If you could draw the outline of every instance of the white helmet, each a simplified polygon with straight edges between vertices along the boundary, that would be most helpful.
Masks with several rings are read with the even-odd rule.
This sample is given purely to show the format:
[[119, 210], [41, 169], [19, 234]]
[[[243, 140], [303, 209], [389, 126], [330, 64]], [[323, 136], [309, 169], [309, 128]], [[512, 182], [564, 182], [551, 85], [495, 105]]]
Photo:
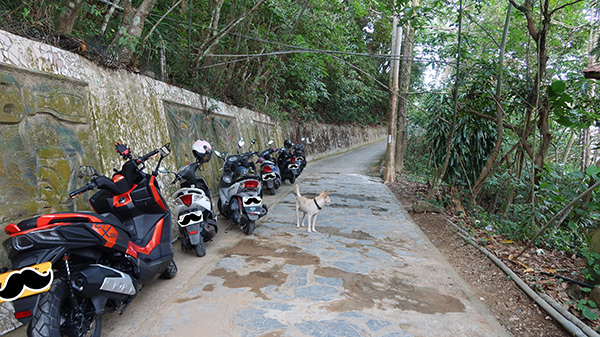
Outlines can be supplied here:
[[193, 143], [192, 147], [192, 151], [197, 161], [202, 164], [207, 162], [210, 161], [212, 154], [212, 148], [210, 144], [206, 141], [204, 140], [198, 140]]

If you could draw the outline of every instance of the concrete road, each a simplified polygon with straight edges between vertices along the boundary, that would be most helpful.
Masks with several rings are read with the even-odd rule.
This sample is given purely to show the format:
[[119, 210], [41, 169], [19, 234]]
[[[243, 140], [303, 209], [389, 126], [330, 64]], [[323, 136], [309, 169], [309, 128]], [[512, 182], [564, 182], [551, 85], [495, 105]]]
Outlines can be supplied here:
[[[332, 202], [319, 213], [316, 228], [320, 233], [309, 233], [303, 228], [296, 228], [295, 195], [289, 182], [279, 189], [276, 196], [265, 196], [270, 212], [258, 224], [254, 235], [244, 236], [238, 228], [225, 233], [226, 219], [220, 218], [220, 231], [212, 242], [207, 243], [207, 257], [199, 258], [190, 252], [181, 251], [176, 243], [176, 261], [179, 267], [179, 274], [173, 280], [158, 280], [144, 288], [123, 315], [107, 314], [103, 320], [103, 336], [415, 336], [509, 336], [459, 277], [416, 225], [378, 176], [376, 167], [384, 153], [386, 144], [380, 142], [322, 160], [310, 162], [298, 182], [302, 194], [310, 198], [323, 190], [329, 190]], [[8, 336], [23, 336], [25, 329], [21, 328]]]

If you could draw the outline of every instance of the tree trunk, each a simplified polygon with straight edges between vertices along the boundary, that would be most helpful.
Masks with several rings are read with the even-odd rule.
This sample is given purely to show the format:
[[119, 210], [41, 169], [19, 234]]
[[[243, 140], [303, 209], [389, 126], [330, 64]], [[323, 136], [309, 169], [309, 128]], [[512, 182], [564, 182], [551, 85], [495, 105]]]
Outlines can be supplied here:
[[60, 14], [56, 23], [56, 29], [60, 32], [67, 35], [72, 33], [73, 27], [80, 10], [85, 1], [86, 0], [67, 0], [64, 12]]
[[409, 21], [406, 25], [403, 41], [401, 71], [400, 69], [399, 90], [400, 96], [398, 104], [398, 119], [395, 161], [395, 170], [401, 173], [404, 171], [404, 155], [406, 148], [407, 122], [408, 100], [408, 93], [411, 79], [412, 61], [414, 41], [414, 30]]
[[564, 164], [567, 160], [573, 145], [575, 138], [576, 134], [575, 132], [571, 132], [567, 146], [565, 150], [561, 159], [561, 160]]
[[390, 65], [390, 90], [389, 95], [388, 128], [388, 141], [385, 158], [384, 183], [390, 183], [395, 182], [395, 155], [397, 123], [398, 94], [398, 84], [399, 58], [401, 47], [401, 42], [402, 28], [398, 26], [398, 17], [394, 16], [393, 20], [392, 43]]
[[118, 6], [121, 0], [114, 0], [110, 8], [104, 17], [103, 23], [100, 30], [100, 35], [104, 35], [108, 26], [108, 24], [111, 18]]
[[249, 11], [245, 13], [240, 17], [232, 21], [228, 24], [216, 34], [206, 41], [203, 44], [199, 49], [201, 50], [196, 57], [194, 62], [191, 67], [192, 69], [196, 69], [200, 63], [210, 52], [213, 47], [218, 44], [221, 39], [230, 31], [241, 22], [249, 15], [254, 12], [258, 10], [259, 8], [266, 0], [259, 0]]
[[436, 192], [437, 188], [436, 184], [442, 182], [447, 171], [451, 154], [452, 154], [452, 143], [456, 126], [458, 93], [460, 80], [460, 53], [462, 38], [462, 24], [463, 0], [459, 0], [459, 23], [457, 43], [456, 77], [453, 92], [453, 99], [454, 103], [453, 116], [448, 135], [447, 134], [446, 153], [443, 165], [439, 173], [439, 177], [434, 178], [432, 186], [426, 198], [427, 199], [431, 199]]
[[131, 0], [125, 0], [123, 18], [119, 32], [113, 41], [113, 44], [118, 46], [117, 49], [118, 60], [122, 63], [130, 63], [133, 58], [133, 54], [140, 40], [143, 31], [144, 23], [151, 10], [157, 1], [158, 0], [144, 0], [140, 6], [137, 9], [133, 8]]
[[224, 0], [216, 0], [215, 3], [215, 8], [212, 13], [211, 18], [209, 25], [210, 28], [212, 28], [211, 36], [216, 36], [218, 33], [218, 26], [220, 18], [221, 9], [224, 2]]
[[496, 107], [497, 138], [495, 146], [471, 191], [470, 199], [473, 203], [483, 187], [484, 183], [491, 175], [491, 170], [498, 156], [502, 146], [503, 136], [503, 109], [501, 101], [503, 74], [505, 49], [506, 49], [506, 43], [511, 14], [513, 6], [510, 3], [508, 6], [500, 49], [500, 53], [498, 67], [498, 75], [496, 91], [494, 102]]
[[[538, 55], [538, 64], [531, 93], [527, 99], [527, 115], [531, 116], [534, 112], [538, 111], [538, 116], [536, 124], [541, 138], [537, 151], [534, 157], [534, 184], [536, 187], [540, 179], [540, 171], [542, 170], [549, 147], [553, 137], [549, 127], [549, 120], [551, 107], [547, 101], [540, 104], [539, 97], [539, 93], [541, 84], [546, 72], [548, 58], [547, 51], [547, 36], [550, 22], [555, 10], [550, 11], [550, 5], [549, 0], [545, 0], [540, 3], [541, 16], [542, 20], [539, 29], [537, 28], [533, 18], [534, 16], [527, 0], [522, 6], [517, 5], [514, 0], [509, 0], [512, 5], [524, 14], [527, 22], [527, 28], [532, 39], [536, 44]], [[527, 139], [522, 139], [522, 143], [526, 143]], [[576, 1], [570, 4], [574, 4], [581, 1]]]

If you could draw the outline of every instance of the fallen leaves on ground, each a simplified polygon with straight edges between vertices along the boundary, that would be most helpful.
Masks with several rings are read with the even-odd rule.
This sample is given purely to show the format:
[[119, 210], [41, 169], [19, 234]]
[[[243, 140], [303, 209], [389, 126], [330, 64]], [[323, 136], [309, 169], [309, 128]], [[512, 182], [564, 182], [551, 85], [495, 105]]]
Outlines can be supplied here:
[[[488, 297], [495, 297], [496, 305], [490, 306], [491, 310], [497, 312], [499, 320], [515, 335], [554, 335], [555, 331], [537, 331], [547, 329], [548, 314], [538, 315], [532, 312], [526, 314], [515, 312], [515, 308], [521, 308], [523, 303], [518, 304], [518, 294], [509, 290], [505, 286], [495, 285], [497, 279], [489, 276], [483, 277], [483, 270], [487, 268], [484, 263], [468, 255], [474, 253], [465, 251], [461, 258], [455, 243], [445, 242], [444, 233], [452, 233], [457, 237], [450, 240], [461, 240], [456, 234], [456, 230], [449, 222], [453, 223], [468, 232], [474, 242], [491, 252], [531, 288], [538, 293], [545, 293], [591, 327], [597, 331], [600, 326], [600, 320], [591, 321], [585, 318], [576, 308], [576, 303], [570, 294], [577, 290], [573, 283], [560, 278], [561, 277], [584, 283], [586, 282], [580, 272], [585, 266], [585, 260], [574, 255], [560, 251], [533, 246], [522, 252], [528, 243], [515, 241], [493, 231], [477, 227], [474, 220], [468, 216], [459, 216], [449, 211], [438, 217], [425, 214], [410, 213], [422, 228], [436, 246], [459, 270], [459, 274]], [[423, 199], [428, 193], [428, 185], [401, 180], [388, 186], [409, 211], [412, 202]], [[497, 292], [496, 296], [491, 294]]]

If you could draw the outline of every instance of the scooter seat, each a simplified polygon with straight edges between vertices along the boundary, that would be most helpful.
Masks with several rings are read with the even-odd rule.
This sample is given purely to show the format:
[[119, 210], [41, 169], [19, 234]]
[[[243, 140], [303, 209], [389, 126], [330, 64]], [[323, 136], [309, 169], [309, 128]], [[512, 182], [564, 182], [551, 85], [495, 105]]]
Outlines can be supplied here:
[[56, 213], [48, 214], [24, 220], [18, 223], [17, 226], [21, 231], [32, 229], [40, 226], [64, 222], [68, 223], [87, 222], [96, 222], [91, 219], [96, 218], [103, 223], [110, 224], [114, 226], [123, 227], [122, 222], [115, 216], [109, 213], [104, 215], [88, 212], [80, 212], [76, 213]]
[[245, 176], [238, 177], [235, 182], [243, 181], [244, 180], [248, 180], [253, 179], [251, 180], [256, 180], [260, 181], [261, 180], [260, 176], [256, 175], [243, 175]]

